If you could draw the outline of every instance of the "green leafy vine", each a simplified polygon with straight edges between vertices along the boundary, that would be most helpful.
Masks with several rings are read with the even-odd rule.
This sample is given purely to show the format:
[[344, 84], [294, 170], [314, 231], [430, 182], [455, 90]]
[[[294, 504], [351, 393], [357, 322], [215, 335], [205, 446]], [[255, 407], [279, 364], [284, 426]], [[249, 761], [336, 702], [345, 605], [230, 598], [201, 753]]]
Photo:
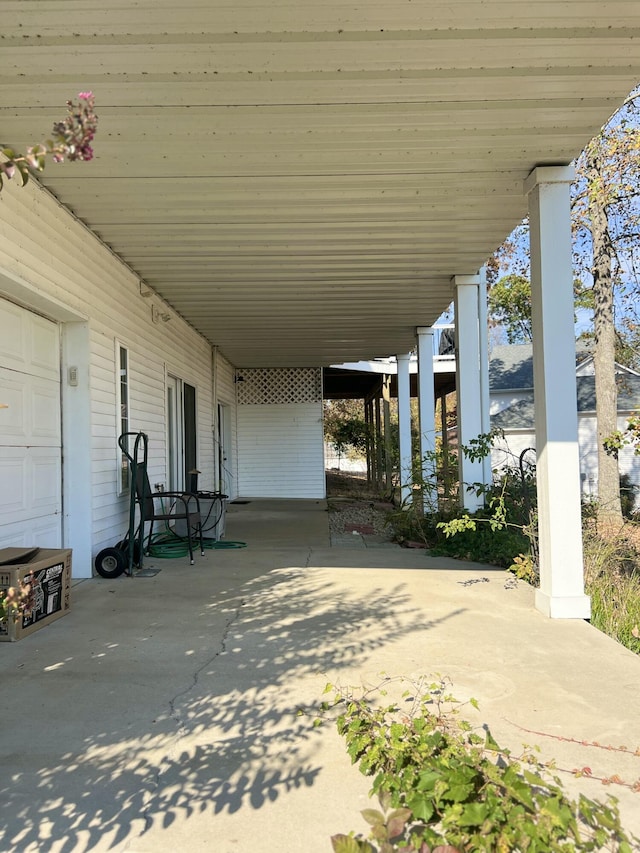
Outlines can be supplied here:
[[372, 690], [339, 689], [327, 684], [326, 692], [334, 692], [333, 701], [324, 703], [323, 710], [338, 708], [337, 727], [346, 742], [348, 754], [363, 774], [373, 778], [371, 794], [379, 799], [380, 809], [366, 809], [362, 814], [370, 829], [368, 838], [353, 833], [332, 836], [333, 853], [467, 853], [471, 851], [541, 853], [608, 850], [629, 853], [637, 849], [638, 840], [623, 830], [616, 801], [612, 796], [603, 804], [581, 795], [577, 801], [567, 796], [558, 777], [537, 757], [535, 749], [525, 747], [518, 758], [497, 744], [487, 726], [479, 730], [458, 715], [462, 706], [450, 693], [450, 685], [444, 678], [432, 683], [411, 682], [398, 701], [387, 701], [388, 685], [404, 679], [388, 679]]

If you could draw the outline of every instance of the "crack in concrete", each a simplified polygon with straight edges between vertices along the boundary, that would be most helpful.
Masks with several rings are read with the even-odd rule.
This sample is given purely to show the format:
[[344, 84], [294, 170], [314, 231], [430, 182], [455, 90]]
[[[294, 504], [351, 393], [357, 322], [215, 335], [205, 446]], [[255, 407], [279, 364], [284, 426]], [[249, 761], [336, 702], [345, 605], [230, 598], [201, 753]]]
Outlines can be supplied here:
[[[226, 652], [229, 633], [239, 617], [241, 610], [246, 605], [246, 600], [242, 597], [232, 615], [226, 624], [217, 651], [205, 661], [193, 672], [191, 683], [169, 700], [169, 717], [176, 723], [177, 729], [173, 739], [164, 757], [158, 766], [148, 790], [148, 802], [143, 809], [141, 816], [144, 822], [144, 826], [138, 837], [138, 839], [151, 829], [153, 822], [151, 807], [155, 795], [161, 786], [161, 777], [177, 752], [177, 747], [181, 740], [188, 732], [188, 726], [177, 709], [177, 705], [182, 698], [194, 690], [199, 682], [199, 677], [203, 670], [212, 664], [222, 653]], [[135, 839], [131, 839], [123, 849], [128, 850]]]

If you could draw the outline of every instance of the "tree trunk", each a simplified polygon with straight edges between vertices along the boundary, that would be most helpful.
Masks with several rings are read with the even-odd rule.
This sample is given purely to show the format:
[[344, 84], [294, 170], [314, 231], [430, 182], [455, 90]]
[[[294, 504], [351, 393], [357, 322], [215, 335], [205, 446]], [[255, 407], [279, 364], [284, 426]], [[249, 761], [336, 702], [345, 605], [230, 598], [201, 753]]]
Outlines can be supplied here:
[[592, 142], [587, 150], [587, 174], [590, 192], [589, 211], [593, 249], [592, 273], [593, 277], [595, 347], [594, 358], [597, 430], [598, 482], [598, 529], [604, 533], [617, 532], [623, 523], [620, 498], [620, 483], [617, 457], [605, 451], [604, 441], [617, 430], [617, 392], [615, 366], [615, 337], [612, 268], [612, 246], [609, 235], [608, 222], [602, 184], [600, 155], [597, 139]]

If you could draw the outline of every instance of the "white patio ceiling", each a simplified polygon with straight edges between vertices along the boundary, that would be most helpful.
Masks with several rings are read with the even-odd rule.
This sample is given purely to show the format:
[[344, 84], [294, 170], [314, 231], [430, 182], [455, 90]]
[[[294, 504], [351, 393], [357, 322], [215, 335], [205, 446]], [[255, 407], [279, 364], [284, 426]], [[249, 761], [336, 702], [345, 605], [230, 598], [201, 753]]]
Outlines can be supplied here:
[[415, 326], [431, 324], [450, 302], [450, 276], [473, 273], [527, 211], [521, 184], [534, 165], [569, 163], [640, 78], [640, 3], [634, 2], [407, 0], [319, 2], [315, 0], [170, 0], [3, 0], [0, 40], [0, 142], [22, 148], [43, 138], [77, 91], [94, 90], [100, 122], [92, 163], [48, 166], [42, 182], [198, 330], [239, 367], [320, 365], [388, 355], [413, 348]]

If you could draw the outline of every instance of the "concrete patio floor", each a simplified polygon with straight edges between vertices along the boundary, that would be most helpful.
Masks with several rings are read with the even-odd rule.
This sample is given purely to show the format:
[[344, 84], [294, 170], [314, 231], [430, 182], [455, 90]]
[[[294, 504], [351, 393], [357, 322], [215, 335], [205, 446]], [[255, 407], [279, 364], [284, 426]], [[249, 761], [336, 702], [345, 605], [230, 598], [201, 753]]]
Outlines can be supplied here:
[[[313, 728], [312, 721], [326, 682], [353, 685], [379, 683], [382, 673], [412, 677], [440, 674], [450, 678], [457, 698], [476, 697], [481, 711], [464, 715], [478, 725], [488, 723], [498, 741], [517, 749], [524, 743], [540, 745], [543, 757], [555, 757], [566, 786], [600, 799], [611, 793], [620, 798], [625, 826], [640, 835], [640, 796], [626, 787], [561, 772], [588, 765], [596, 778], [616, 776], [630, 785], [640, 778], [640, 757], [630, 753], [640, 746], [640, 659], [584, 622], [547, 620], [533, 608], [533, 590], [501, 570], [477, 564], [427, 557], [424, 552], [392, 548], [331, 547], [324, 501], [257, 501], [228, 507], [226, 538], [248, 542], [245, 549], [209, 551], [191, 567], [186, 560], [147, 560], [162, 571], [152, 577], [85, 580], [73, 585], [71, 614], [25, 639], [0, 647], [2, 686], [0, 851], [74, 851], [266, 853], [330, 853], [330, 834], [366, 829], [358, 811], [368, 806], [368, 781], [352, 766], [333, 724]], [[583, 741], [630, 748], [628, 753], [582, 745]]]

